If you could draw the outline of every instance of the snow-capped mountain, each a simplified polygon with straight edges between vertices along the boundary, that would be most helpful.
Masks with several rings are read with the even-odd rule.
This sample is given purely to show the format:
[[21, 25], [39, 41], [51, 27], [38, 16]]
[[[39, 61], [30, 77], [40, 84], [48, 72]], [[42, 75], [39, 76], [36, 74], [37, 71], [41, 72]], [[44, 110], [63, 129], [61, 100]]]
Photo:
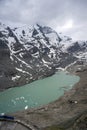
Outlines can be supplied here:
[[15, 86], [19, 86], [30, 82], [36, 79], [40, 79], [39, 78], [51, 75], [55, 72], [55, 69], [59, 67], [64, 68], [72, 63], [73, 63], [79, 59], [82, 60], [86, 60], [87, 52], [87, 42], [81, 41], [72, 41], [72, 39], [59, 33], [59, 34], [49, 27], [38, 25], [40, 24], [37, 24], [34, 26], [30, 28], [27, 26], [11, 29], [11, 28], [1, 23], [0, 24], [0, 88], [11, 87]]

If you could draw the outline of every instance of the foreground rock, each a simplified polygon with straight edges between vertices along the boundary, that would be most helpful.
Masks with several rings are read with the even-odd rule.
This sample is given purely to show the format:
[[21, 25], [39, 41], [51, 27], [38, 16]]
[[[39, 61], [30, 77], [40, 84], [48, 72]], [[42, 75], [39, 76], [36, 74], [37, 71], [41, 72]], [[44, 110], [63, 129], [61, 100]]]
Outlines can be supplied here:
[[28, 123], [31, 122], [33, 126], [37, 126], [35, 127], [41, 130], [61, 130], [65, 129], [70, 130], [87, 130], [87, 67], [82, 67], [82, 69], [78, 72], [77, 70], [76, 75], [80, 75], [80, 82], [75, 85], [73, 89], [67, 92], [66, 91], [63, 97], [62, 97], [58, 100], [54, 102], [40, 108], [34, 109], [30, 109], [26, 111], [16, 112], [18, 113], [13, 114], [15, 117]]
[[12, 122], [6, 121], [0, 121], [0, 130], [32, 130], [30, 129], [29, 129], [20, 124]]

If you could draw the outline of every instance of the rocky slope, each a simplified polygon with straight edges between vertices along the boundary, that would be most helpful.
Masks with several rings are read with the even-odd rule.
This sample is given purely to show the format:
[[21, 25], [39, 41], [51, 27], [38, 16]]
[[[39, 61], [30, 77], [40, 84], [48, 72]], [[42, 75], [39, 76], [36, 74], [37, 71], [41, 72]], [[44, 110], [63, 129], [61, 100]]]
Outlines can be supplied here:
[[81, 64], [86, 63], [87, 55], [87, 42], [85, 41], [72, 41], [72, 39], [61, 34], [59, 34], [49, 27], [38, 25], [38, 24], [30, 28], [27, 26], [16, 28], [13, 29], [1, 23], [0, 24], [0, 90], [11, 87], [20, 86], [28, 83], [40, 78], [51, 75], [55, 72], [56, 68], [64, 68], [64, 69], [71, 65], [76, 63]]

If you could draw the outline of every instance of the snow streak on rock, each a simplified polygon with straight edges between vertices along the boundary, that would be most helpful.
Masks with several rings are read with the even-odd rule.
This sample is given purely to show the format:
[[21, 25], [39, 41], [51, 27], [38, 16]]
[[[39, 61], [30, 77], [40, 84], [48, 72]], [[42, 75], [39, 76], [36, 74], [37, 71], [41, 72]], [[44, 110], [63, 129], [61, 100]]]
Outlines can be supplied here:
[[6, 85], [4, 82], [4, 81], [8, 82], [7, 84], [8, 87], [13, 85], [14, 86], [28, 83], [36, 79], [38, 79], [42, 77], [51, 75], [55, 72], [56, 68], [60, 68], [63, 70], [72, 65], [77, 63], [77, 61], [80, 61], [80, 63], [87, 62], [87, 42], [85, 41], [74, 41], [70, 38], [60, 33], [59, 34], [49, 27], [45, 26], [40, 26], [42, 25], [37, 24], [32, 27], [26, 26], [12, 29], [9, 27], [1, 23], [0, 24], [0, 75], [1, 87], [2, 85]]

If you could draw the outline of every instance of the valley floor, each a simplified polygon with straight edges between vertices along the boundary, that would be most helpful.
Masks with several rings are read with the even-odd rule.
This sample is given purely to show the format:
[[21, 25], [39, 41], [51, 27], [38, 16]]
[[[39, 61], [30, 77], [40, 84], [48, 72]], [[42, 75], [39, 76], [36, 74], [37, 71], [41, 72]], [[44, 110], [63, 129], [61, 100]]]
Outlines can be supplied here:
[[[80, 76], [80, 80], [73, 88], [73, 89], [67, 92], [65, 92], [64, 96], [63, 96], [58, 100], [45, 106], [33, 109], [29, 109], [25, 111], [21, 111], [13, 114], [10, 115], [12, 115], [17, 119], [26, 123], [27, 124], [32, 124], [33, 127], [37, 130], [87, 130], [87, 66], [85, 67], [81, 67], [81, 69], [74, 72], [76, 75]], [[69, 71], [73, 72], [73, 68], [69, 68]]]

